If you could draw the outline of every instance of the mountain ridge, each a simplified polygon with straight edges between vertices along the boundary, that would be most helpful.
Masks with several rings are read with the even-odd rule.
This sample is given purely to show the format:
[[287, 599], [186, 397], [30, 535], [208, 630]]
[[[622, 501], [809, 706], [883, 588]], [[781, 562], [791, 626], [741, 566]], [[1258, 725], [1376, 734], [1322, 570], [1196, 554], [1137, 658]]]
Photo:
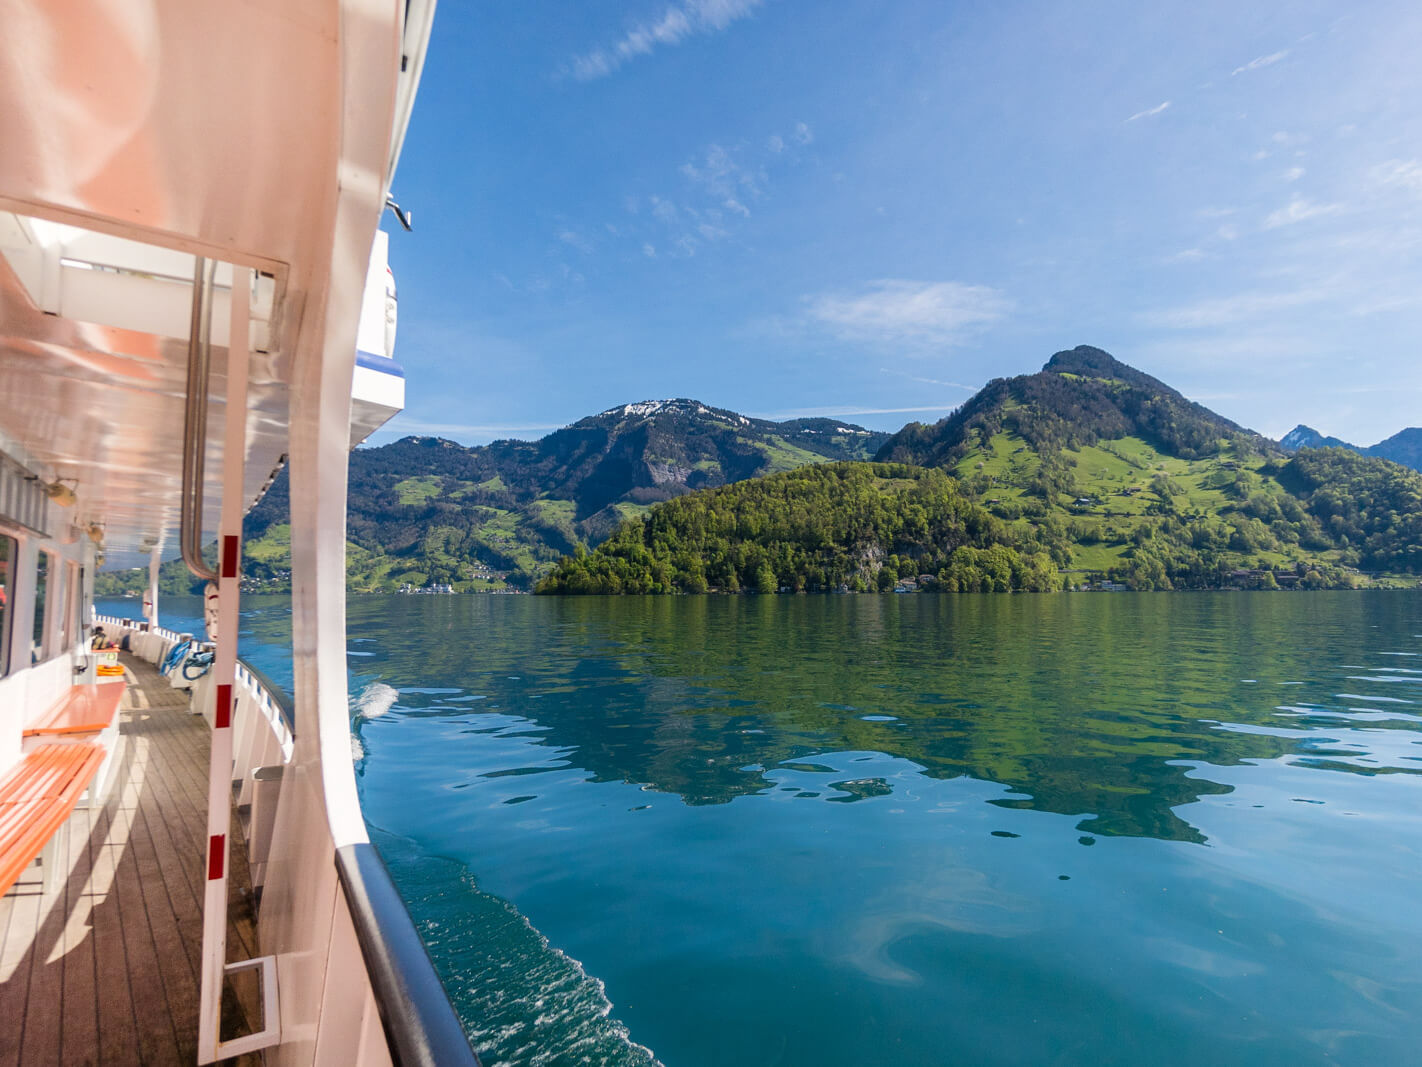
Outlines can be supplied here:
[[1190, 458], [1216, 453], [1229, 444], [1243, 443], [1261, 453], [1273, 447], [1267, 439], [1207, 409], [1157, 379], [1118, 360], [1101, 349], [1083, 345], [1055, 353], [1038, 373], [994, 379], [953, 413], [933, 425], [910, 423], [888, 440], [874, 458], [880, 462], [901, 462], [931, 466], [948, 466], [957, 462], [974, 444], [1007, 429], [1040, 450], [1096, 444], [1097, 440], [1136, 435]]
[[1422, 428], [1416, 427], [1405, 428], [1372, 446], [1358, 446], [1335, 437], [1327, 436], [1304, 424], [1299, 424], [1280, 439], [1281, 448], [1291, 453], [1303, 448], [1340, 447], [1360, 454], [1389, 460], [1422, 472]]
[[[348, 547], [352, 588], [446, 585], [476, 588], [529, 584], [559, 557], [579, 545], [597, 544], [627, 518], [677, 495], [813, 463], [868, 457], [889, 436], [837, 419], [762, 420], [687, 398], [629, 402], [580, 419], [536, 440], [500, 439], [485, 445], [465, 446], [443, 438], [417, 435], [351, 453], [349, 470]], [[251, 579], [279, 581], [284, 565], [288, 492], [284, 474], [249, 515], [245, 526]]]
[[[1041, 590], [1070, 582], [1141, 589], [1352, 586], [1366, 581], [1356, 569], [1422, 572], [1422, 477], [1392, 462], [1338, 448], [1304, 449], [1291, 458], [1278, 444], [1190, 400], [1166, 384], [1088, 345], [1054, 354], [1038, 373], [993, 380], [958, 410], [932, 426], [911, 424], [884, 443], [873, 464], [837, 463], [689, 495], [628, 522], [595, 552], [565, 557], [540, 587], [545, 592], [675, 592], [900, 588], [928, 586], [953, 591]], [[1058, 571], [1045, 581], [1045, 559]]]
[[[852, 544], [828, 566], [787, 544], [777, 550], [788, 588], [816, 587], [816, 573], [873, 588], [887, 558], [904, 567], [931, 566], [957, 575], [942, 588], [982, 588], [975, 565], [960, 568], [951, 555], [960, 547], [993, 552], [999, 572], [1006, 553], [1020, 552], [1012, 581], [1031, 571], [1030, 587], [1038, 588], [1044, 552], [1063, 570], [1148, 588], [1218, 584], [1222, 566], [1257, 575], [1285, 566], [1329, 576], [1309, 582], [1338, 583], [1347, 567], [1412, 567], [1410, 536], [1422, 495], [1397, 466], [1302, 426], [1285, 438], [1288, 445], [1319, 445], [1295, 453], [1185, 397], [1171, 386], [1095, 347], [1080, 346], [1053, 354], [1036, 373], [993, 379], [961, 407], [933, 425], [911, 423], [892, 436], [834, 419], [761, 420], [687, 398], [635, 401], [584, 417], [535, 441], [503, 439], [472, 448], [440, 437], [413, 436], [351, 453], [347, 558], [350, 587], [356, 591], [431, 586], [465, 591], [526, 586], [614, 535], [628, 549], [625, 530], [672, 500], [827, 464], [838, 467], [874, 459], [899, 473], [870, 470], [792, 478], [768, 497], [756, 489], [727, 496], [753, 510], [811, 492], [832, 520], [834, 478], [864, 506]], [[288, 566], [287, 481], [282, 475], [246, 520], [244, 574], [250, 588], [283, 588]], [[917, 527], [923, 506], [949, 523], [917, 546], [892, 531]], [[720, 529], [707, 551], [725, 556], [747, 532]], [[166, 588], [186, 589], [190, 581], [176, 562], [165, 573]], [[676, 584], [633, 577], [625, 588], [666, 590]], [[757, 571], [735, 574], [741, 588], [764, 586]], [[817, 532], [826, 552], [847, 526]], [[939, 470], [950, 482], [926, 480], [925, 470]], [[795, 519], [806, 530], [821, 521], [812, 515]], [[1347, 493], [1371, 493], [1361, 507]], [[672, 514], [694, 515], [695, 503]]]

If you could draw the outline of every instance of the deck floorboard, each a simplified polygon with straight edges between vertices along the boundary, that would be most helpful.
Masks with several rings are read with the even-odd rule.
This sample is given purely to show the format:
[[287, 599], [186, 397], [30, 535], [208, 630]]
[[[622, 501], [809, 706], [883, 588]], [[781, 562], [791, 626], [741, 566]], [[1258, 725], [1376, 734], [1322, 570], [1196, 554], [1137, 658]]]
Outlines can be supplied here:
[[[186, 693], [171, 688], [151, 664], [124, 655], [129, 682], [108, 793], [95, 807], [77, 809], [68, 824], [67, 878], [62, 889], [47, 899], [40, 894], [40, 867], [32, 867], [0, 903], [0, 1026], [0, 1067], [34, 1064], [192, 1064], [196, 1055], [206, 843], [207, 767], [210, 733], [202, 718], [189, 713]], [[242, 834], [232, 834], [230, 848], [229, 960], [255, 956], [257, 941]], [[252, 1018], [257, 1009], [251, 993], [239, 1000], [230, 990], [224, 999], [224, 1030], [229, 1029], [233, 1011]]]

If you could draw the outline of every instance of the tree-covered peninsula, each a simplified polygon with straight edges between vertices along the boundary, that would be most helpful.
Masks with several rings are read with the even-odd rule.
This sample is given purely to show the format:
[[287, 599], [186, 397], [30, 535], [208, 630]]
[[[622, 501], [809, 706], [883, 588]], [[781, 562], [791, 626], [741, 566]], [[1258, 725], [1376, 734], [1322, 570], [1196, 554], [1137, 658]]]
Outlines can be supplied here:
[[1064, 543], [1049, 530], [1009, 525], [964, 497], [955, 480], [941, 471], [899, 464], [837, 463], [821, 465], [687, 495], [656, 507], [648, 515], [627, 522], [593, 553], [580, 552], [564, 559], [538, 587], [540, 593], [588, 593], [755, 592], [893, 589], [898, 579], [929, 575], [953, 591], [1054, 590], [1060, 588], [1059, 562], [1068, 557]]

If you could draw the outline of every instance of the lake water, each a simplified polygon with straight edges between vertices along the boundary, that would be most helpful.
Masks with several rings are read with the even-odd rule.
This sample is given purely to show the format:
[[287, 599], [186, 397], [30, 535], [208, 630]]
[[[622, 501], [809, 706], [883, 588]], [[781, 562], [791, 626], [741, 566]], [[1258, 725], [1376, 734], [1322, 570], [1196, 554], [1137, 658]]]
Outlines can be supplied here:
[[[352, 597], [349, 630], [360, 784], [367, 818], [487, 1065], [548, 1063], [710, 1065], [1026, 1063], [1161, 1064], [1417, 1063], [1422, 1027], [1422, 598], [1409, 592], [680, 598]], [[285, 601], [247, 598], [245, 649], [270, 674], [290, 677], [279, 650], [290, 623]], [[196, 607], [169, 597], [170, 625]]]

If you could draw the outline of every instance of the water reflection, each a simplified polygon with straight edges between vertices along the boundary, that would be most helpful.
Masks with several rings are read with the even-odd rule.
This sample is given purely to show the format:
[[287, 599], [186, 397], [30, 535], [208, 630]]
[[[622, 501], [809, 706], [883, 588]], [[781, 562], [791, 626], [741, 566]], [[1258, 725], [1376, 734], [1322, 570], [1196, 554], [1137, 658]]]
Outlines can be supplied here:
[[[600, 781], [632, 781], [699, 806], [778, 789], [777, 769], [828, 752], [878, 752], [911, 762], [930, 778], [970, 777], [1010, 786], [997, 805], [1080, 816], [1091, 833], [1203, 842], [1179, 808], [1230, 788], [1207, 769], [1291, 756], [1311, 766], [1362, 773], [1419, 773], [1415, 717], [1388, 714], [1422, 678], [1392, 665], [1340, 671], [1338, 664], [1377, 664], [1379, 655], [1406, 650], [1368, 647], [1377, 627], [1411, 633], [1411, 597], [1300, 595], [1281, 596], [835, 597], [520, 600], [404, 598], [393, 626], [390, 600], [352, 600], [351, 633], [379, 632], [373, 656], [352, 666], [362, 679], [384, 679], [402, 690], [397, 710], [418, 717], [470, 714], [449, 696], [481, 696], [478, 709], [521, 718], [540, 731], [542, 741]], [[879, 785], [837, 790], [840, 802], [884, 795]], [[419, 657], [423, 690], [401, 688], [412, 655]], [[1335, 696], [1344, 678], [1356, 685], [1360, 693]], [[825, 780], [812, 789], [829, 797], [839, 788]], [[1298, 723], [1327, 716], [1329, 728]]]

